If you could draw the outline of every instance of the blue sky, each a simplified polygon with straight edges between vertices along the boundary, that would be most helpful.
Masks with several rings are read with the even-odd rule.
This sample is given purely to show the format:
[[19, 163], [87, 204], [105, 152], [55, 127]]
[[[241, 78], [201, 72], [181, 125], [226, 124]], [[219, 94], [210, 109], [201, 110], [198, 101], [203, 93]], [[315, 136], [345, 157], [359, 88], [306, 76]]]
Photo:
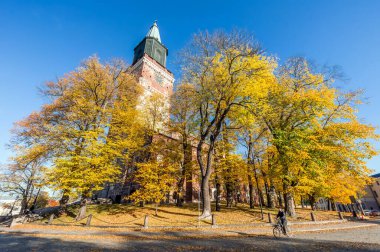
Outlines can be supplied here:
[[[158, 20], [162, 41], [169, 49], [168, 68], [177, 74], [174, 57], [190, 38], [193, 33], [206, 29], [211, 30], [223, 28], [228, 30], [235, 27], [246, 29], [254, 33], [265, 50], [283, 60], [292, 56], [305, 56], [319, 64], [340, 65], [349, 79], [342, 87], [347, 90], [363, 88], [369, 104], [361, 105], [359, 115], [362, 121], [380, 126], [380, 1], [321, 0], [317, 1], [239, 1], [85, 1], [11, 1], [1, 0], [0, 8], [0, 163], [5, 163], [11, 154], [4, 146], [9, 140], [12, 124], [38, 109], [44, 101], [36, 89], [47, 81], [56, 79], [79, 65], [81, 61], [92, 55], [96, 54], [103, 60], [119, 57], [131, 62], [133, 55], [133, 49], [143, 37], [154, 20]], [[368, 163], [370, 167], [380, 173], [380, 157], [376, 157]]]

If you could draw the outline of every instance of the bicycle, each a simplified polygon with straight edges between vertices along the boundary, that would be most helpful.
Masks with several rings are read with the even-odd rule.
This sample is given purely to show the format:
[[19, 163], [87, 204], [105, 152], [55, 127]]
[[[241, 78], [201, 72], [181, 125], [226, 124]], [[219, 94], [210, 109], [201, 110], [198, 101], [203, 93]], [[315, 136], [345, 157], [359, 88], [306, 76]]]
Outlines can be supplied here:
[[290, 230], [288, 226], [285, 227], [286, 231], [285, 233], [284, 231], [284, 227], [280, 219], [277, 219], [277, 223], [274, 226], [273, 230], [273, 234], [275, 238], [280, 238], [282, 234], [283, 235], [289, 237], [291, 237], [290, 232]]

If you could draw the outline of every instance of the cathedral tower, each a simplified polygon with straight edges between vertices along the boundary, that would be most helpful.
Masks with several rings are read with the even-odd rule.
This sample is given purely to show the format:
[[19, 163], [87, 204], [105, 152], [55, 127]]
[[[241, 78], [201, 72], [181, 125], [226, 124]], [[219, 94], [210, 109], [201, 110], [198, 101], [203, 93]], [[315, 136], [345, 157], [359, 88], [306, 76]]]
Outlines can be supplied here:
[[162, 44], [158, 27], [156, 21], [150, 28], [144, 39], [134, 48], [134, 57], [130, 71], [137, 77], [139, 82], [144, 89], [144, 97], [148, 97], [153, 93], [158, 93], [163, 95], [169, 102], [169, 97], [173, 91], [174, 76], [166, 67], [168, 53], [168, 49]]
[[[153, 94], [157, 93], [163, 96], [167, 105], [169, 105], [169, 98], [173, 91], [174, 76], [166, 67], [168, 53], [168, 49], [162, 44], [158, 27], [155, 21], [146, 35], [138, 45], [134, 49], [134, 56], [132, 64], [128, 70], [132, 74], [138, 79], [139, 84], [143, 87], [144, 91], [139, 104], [138, 108], [144, 108], [145, 101]], [[107, 184], [103, 190], [99, 191], [96, 195], [100, 198], [110, 198], [119, 204], [125, 196], [131, 194], [138, 188], [138, 184], [134, 181], [128, 181], [124, 179], [124, 183]], [[172, 140], [171, 136], [161, 134], [166, 131], [162, 128], [165, 126], [161, 125], [157, 125], [158, 132], [157, 136], [162, 137]], [[164, 111], [167, 115], [167, 119], [169, 120], [169, 110]], [[169, 106], [165, 106], [163, 109], [169, 108]], [[127, 167], [124, 169], [129, 169], [132, 167]]]

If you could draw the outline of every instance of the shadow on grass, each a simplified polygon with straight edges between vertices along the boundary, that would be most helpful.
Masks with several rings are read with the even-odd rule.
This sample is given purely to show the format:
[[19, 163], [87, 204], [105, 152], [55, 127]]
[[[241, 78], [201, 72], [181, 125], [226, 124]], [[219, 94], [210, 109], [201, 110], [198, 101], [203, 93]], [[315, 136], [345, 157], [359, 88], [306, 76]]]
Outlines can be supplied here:
[[[158, 214], [160, 213], [164, 213], [174, 215], [186, 216], [193, 217], [198, 217], [198, 215], [197, 214], [193, 214], [181, 213], [177, 211], [170, 211], [160, 208], [158, 208]], [[155, 207], [145, 207], [145, 209], [149, 209], [150, 210], [155, 211]], [[163, 217], [161, 218], [165, 218], [167, 217]]]
[[[268, 217], [267, 213], [270, 212], [274, 221], [278, 209], [273, 209], [263, 208], [264, 220], [261, 219], [261, 215], [260, 208], [256, 207], [254, 209], [250, 209], [248, 204], [240, 204], [237, 206], [227, 208], [222, 202], [221, 212], [212, 211], [216, 214], [219, 223], [224, 224], [232, 222], [237, 222], [238, 225], [242, 222], [255, 222], [268, 221]], [[102, 219], [102, 215], [106, 216], [119, 215], [129, 215], [135, 218], [141, 218], [142, 214], [147, 213], [153, 216], [152, 212], [154, 213], [156, 206], [149, 204], [142, 208], [134, 205], [126, 204], [113, 204], [111, 205], [88, 205], [87, 213]], [[199, 214], [198, 211], [198, 203], [185, 203], [181, 208], [173, 204], [162, 204], [158, 209], [158, 216], [154, 216], [157, 218], [163, 220], [171, 221], [173, 216], [173, 222], [180, 223], [188, 223], [194, 225]], [[311, 210], [305, 209], [300, 211], [297, 218], [289, 218], [289, 222], [298, 221], [311, 221], [310, 214]], [[69, 206], [67, 212], [67, 216], [70, 217], [75, 218], [76, 214], [79, 210], [79, 206]], [[212, 209], [215, 210], [215, 203], [212, 203]], [[209, 224], [210, 220], [205, 222], [203, 220], [200, 222]], [[316, 216], [318, 221], [318, 210]], [[189, 221], [189, 218], [195, 219]], [[228, 215], [228, 213], [232, 213], [232, 215]], [[238, 219], [240, 215], [242, 218]]]
[[132, 215], [133, 217], [137, 217], [136, 216], [135, 212], [140, 210], [140, 209], [132, 205], [120, 204], [113, 204], [111, 205], [91, 205], [91, 208], [92, 212], [101, 213], [106, 213], [109, 215], [128, 214]]
[[366, 224], [376, 224], [380, 225], [380, 218], [378, 219], [369, 219], [361, 220], [355, 219], [351, 217], [345, 219], [351, 222]]
[[77, 207], [70, 207], [68, 208], [67, 208], [65, 212], [68, 217], [76, 218], [77, 214], [79, 210], [79, 208]]

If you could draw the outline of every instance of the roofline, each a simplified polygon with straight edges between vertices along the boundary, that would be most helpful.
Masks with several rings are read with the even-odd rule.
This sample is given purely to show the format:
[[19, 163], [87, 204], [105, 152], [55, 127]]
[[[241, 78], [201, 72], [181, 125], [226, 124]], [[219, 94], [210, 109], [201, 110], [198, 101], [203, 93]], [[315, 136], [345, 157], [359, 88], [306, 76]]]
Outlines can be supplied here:
[[154, 39], [155, 40], [163, 46], [167, 51], [167, 56], [168, 54], [168, 48], [161, 42], [157, 39], [153, 37], [145, 37], [136, 45], [138, 46], [135, 46], [133, 50], [135, 50], [142, 42], [148, 38], [150, 39]]
[[380, 173], [376, 173], [378, 174], [374, 174], [369, 177], [377, 178], [380, 178]]

